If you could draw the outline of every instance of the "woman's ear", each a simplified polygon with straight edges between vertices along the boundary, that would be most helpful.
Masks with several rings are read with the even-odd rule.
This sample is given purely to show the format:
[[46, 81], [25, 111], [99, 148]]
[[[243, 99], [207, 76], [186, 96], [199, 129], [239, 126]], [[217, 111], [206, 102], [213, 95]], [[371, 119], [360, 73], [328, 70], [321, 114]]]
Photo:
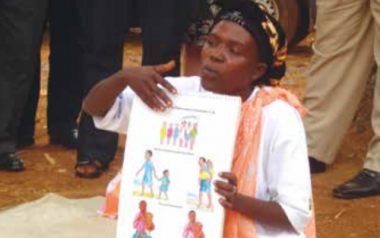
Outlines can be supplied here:
[[252, 74], [252, 80], [255, 81], [263, 77], [265, 74], [267, 70], [268, 66], [266, 64], [262, 63], [257, 63], [253, 69]]

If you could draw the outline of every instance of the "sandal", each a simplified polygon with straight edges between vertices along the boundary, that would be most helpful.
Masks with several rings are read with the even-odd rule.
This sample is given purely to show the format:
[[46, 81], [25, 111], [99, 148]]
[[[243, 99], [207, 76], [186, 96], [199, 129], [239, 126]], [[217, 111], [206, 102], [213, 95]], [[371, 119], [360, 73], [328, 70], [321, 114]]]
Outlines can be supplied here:
[[80, 178], [84, 178], [89, 179], [99, 178], [104, 170], [106, 169], [106, 166], [103, 166], [102, 163], [95, 159], [88, 159], [86, 160], [77, 162], [75, 166], [75, 175]]

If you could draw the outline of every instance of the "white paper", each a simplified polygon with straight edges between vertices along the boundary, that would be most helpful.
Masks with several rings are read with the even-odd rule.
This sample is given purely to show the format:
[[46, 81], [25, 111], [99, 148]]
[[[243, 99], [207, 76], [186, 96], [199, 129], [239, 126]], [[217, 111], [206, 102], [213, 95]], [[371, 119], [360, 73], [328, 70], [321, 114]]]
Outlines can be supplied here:
[[[224, 210], [218, 202], [218, 197], [214, 190], [212, 183], [217, 177], [218, 172], [230, 171], [236, 134], [240, 111], [241, 101], [239, 97], [229, 97], [210, 94], [181, 94], [173, 98], [174, 107], [163, 113], [154, 112], [142, 103], [139, 98], [134, 101], [129, 128], [123, 168], [117, 235], [117, 238], [201, 238], [206, 237], [213, 238], [222, 237], [223, 230]], [[190, 218], [196, 216], [196, 222], [192, 222], [186, 233], [185, 228], [189, 223], [189, 214], [191, 210]], [[146, 204], [146, 211], [140, 215], [140, 204]], [[164, 178], [163, 171], [168, 170], [163, 182], [156, 179], [154, 173], [155, 169], [158, 179]], [[203, 160], [199, 162], [201, 157], [205, 158], [206, 164], [202, 166]], [[143, 196], [142, 192], [142, 183], [145, 188]], [[151, 151], [152, 155], [149, 160], [150, 155], [146, 151]], [[200, 204], [200, 193], [203, 197]], [[141, 219], [136, 219], [139, 213]]]

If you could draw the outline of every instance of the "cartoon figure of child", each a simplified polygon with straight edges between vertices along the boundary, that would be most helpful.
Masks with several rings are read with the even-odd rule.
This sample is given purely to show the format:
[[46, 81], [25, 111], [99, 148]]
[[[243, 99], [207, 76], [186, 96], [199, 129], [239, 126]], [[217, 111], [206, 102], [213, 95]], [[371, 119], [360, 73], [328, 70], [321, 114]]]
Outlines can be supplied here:
[[189, 148], [190, 144], [190, 140], [191, 138], [190, 134], [191, 130], [191, 122], [188, 122], [186, 127], [185, 136], [185, 148]]
[[184, 121], [181, 123], [180, 136], [180, 147], [183, 147], [185, 144], [185, 139], [187, 132], [186, 127], [187, 123], [188, 122]]
[[154, 197], [153, 186], [153, 174], [157, 179], [156, 171], [153, 163], [151, 160], [153, 154], [151, 150], [147, 150], [145, 153], [145, 160], [146, 160], [144, 164], [141, 168], [136, 174], [137, 177], [141, 171], [144, 170], [144, 174], [142, 184], [142, 196], [146, 195], [145, 194], [145, 186], [149, 186], [151, 191], [151, 195], [148, 197]]
[[171, 123], [169, 127], [167, 130], [167, 135], [166, 133], [167, 141], [167, 145], [169, 145], [173, 135], [174, 129], [173, 131], [173, 126]]
[[203, 198], [203, 194], [206, 193], [208, 197], [208, 206], [206, 207], [211, 208], [212, 206], [211, 186], [211, 184], [212, 180], [209, 168], [207, 165], [206, 160], [203, 156], [199, 160], [200, 171], [199, 178], [200, 191], [199, 192], [199, 202], [198, 207], [200, 207], [202, 206]]
[[135, 234], [131, 237], [134, 238], [152, 238], [151, 233], [155, 228], [155, 226], [153, 222], [153, 214], [148, 212], [147, 211], [147, 205], [146, 201], [141, 201], [139, 204], [140, 212], [137, 214], [133, 224], [134, 229], [136, 229]]
[[202, 223], [196, 221], [196, 212], [194, 211], [190, 211], [188, 215], [189, 221], [189, 222], [185, 227], [183, 234], [183, 238], [205, 238], [205, 235], [203, 231], [203, 227]]
[[169, 176], [169, 172], [168, 170], [164, 170], [163, 175], [163, 177], [159, 179], [161, 182], [159, 195], [159, 199], [161, 199], [162, 192], [163, 193], [164, 193], [167, 201], [169, 198], [168, 199], [168, 194], [167, 194], [170, 182]]
[[179, 138], [180, 133], [179, 124], [176, 124], [175, 127], [173, 137], [173, 145], [176, 146], [178, 138]]
[[167, 130], [166, 126], [166, 122], [164, 122], [162, 128], [161, 126], [160, 135], [160, 141], [162, 145], [164, 142], [164, 140], [166, 136]]
[[197, 128], [197, 123], [195, 123], [194, 122], [193, 127], [190, 132], [190, 149], [193, 150], [194, 145], [196, 137], [198, 133]]

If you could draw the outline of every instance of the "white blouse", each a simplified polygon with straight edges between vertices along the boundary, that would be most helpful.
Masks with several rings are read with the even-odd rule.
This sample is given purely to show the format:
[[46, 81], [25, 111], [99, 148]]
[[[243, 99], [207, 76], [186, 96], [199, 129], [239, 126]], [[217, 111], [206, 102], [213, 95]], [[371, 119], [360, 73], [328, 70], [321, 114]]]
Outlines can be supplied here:
[[[310, 175], [305, 134], [301, 118], [297, 110], [281, 100], [278, 100], [264, 107], [262, 117], [262, 135], [259, 148], [256, 198], [265, 201], [274, 201], [280, 204], [294, 228], [295, 232], [282, 230], [271, 227], [256, 222], [258, 238], [305, 238], [304, 229], [312, 217], [311, 204], [312, 196]], [[134, 92], [128, 87], [116, 100], [112, 107], [104, 117], [94, 117], [94, 121], [97, 128], [126, 134], [133, 100], [135, 96]], [[204, 90], [201, 86], [201, 81], [199, 77], [188, 77], [172, 78], [168, 77], [167, 80], [180, 92], [198, 92], [211, 93]], [[250, 98], [254, 97], [258, 90], [256, 87]]]

